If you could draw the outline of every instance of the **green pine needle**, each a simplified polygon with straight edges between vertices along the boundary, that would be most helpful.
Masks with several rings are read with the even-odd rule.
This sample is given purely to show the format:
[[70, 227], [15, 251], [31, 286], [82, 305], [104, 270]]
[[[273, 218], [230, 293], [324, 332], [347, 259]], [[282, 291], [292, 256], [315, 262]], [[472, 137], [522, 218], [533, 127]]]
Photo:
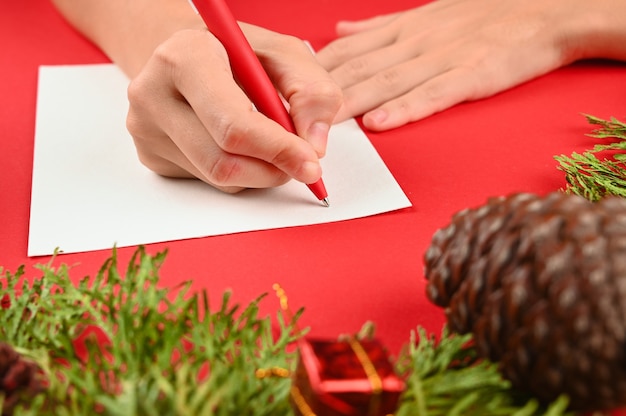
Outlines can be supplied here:
[[541, 406], [537, 400], [512, 388], [509, 382], [503, 379], [496, 364], [478, 358], [476, 350], [471, 344], [472, 335], [452, 335], [445, 327], [438, 341], [421, 329], [412, 334], [411, 341], [401, 355], [396, 365], [399, 373], [404, 375], [407, 385], [397, 416], [450, 416], [457, 415], [474, 416], [493, 415], [522, 416], [545, 415], [553, 416], [574, 415], [566, 412], [568, 404], [567, 397], [563, 396], [547, 407]]
[[[30, 408], [14, 413], [26, 415], [85, 415], [97, 412], [107, 415], [202, 415], [291, 414], [288, 399], [290, 380], [281, 378], [259, 379], [254, 376], [257, 369], [274, 367], [293, 368], [295, 353], [287, 348], [294, 340], [291, 322], [281, 322], [279, 337], [273, 337], [271, 319], [258, 317], [260, 297], [242, 310], [230, 302], [230, 293], [224, 293], [221, 307], [215, 312], [209, 310], [206, 293], [190, 294], [190, 281], [173, 291], [158, 287], [158, 272], [165, 253], [150, 257], [141, 247], [132, 258], [124, 277], [118, 273], [116, 254], [106, 262], [94, 279], [85, 278], [76, 285], [72, 284], [67, 267], [53, 268], [50, 264], [39, 267], [44, 276], [30, 283], [23, 278], [23, 268], [14, 275], [5, 272], [0, 297], [9, 296], [10, 306], [0, 316], [0, 340], [12, 345], [20, 352], [33, 359], [43, 368], [49, 382], [47, 392], [30, 403]], [[90, 355], [83, 364], [76, 353], [72, 343], [89, 324], [101, 328], [111, 341], [103, 352], [93, 338], [86, 340]]]
[[580, 154], [574, 152], [570, 157], [563, 155], [554, 157], [560, 164], [559, 169], [565, 172], [567, 184], [565, 191], [582, 196], [594, 202], [610, 195], [626, 197], [626, 124], [614, 118], [607, 121], [590, 115], [585, 115], [590, 124], [601, 126], [589, 134], [590, 137], [613, 140], [609, 143], [596, 145], [593, 149]]
[[[296, 364], [295, 340], [305, 332], [293, 330], [302, 310], [287, 322], [281, 314], [277, 314], [278, 331], [272, 331], [273, 319], [258, 316], [263, 295], [245, 307], [231, 303], [231, 293], [225, 292], [218, 309], [209, 308], [207, 292], [191, 292], [191, 283], [187, 282], [172, 290], [159, 288], [159, 270], [167, 254], [148, 255], [141, 246], [133, 256], [123, 275], [119, 273], [115, 249], [94, 278], [86, 277], [73, 285], [67, 266], [53, 267], [54, 258], [49, 264], [36, 266], [43, 276], [27, 280], [23, 266], [14, 275], [6, 270], [0, 278], [0, 295], [4, 308], [0, 310], [0, 341], [10, 344], [22, 355], [38, 363], [48, 382], [46, 391], [24, 401], [24, 406], [15, 410], [14, 415], [71, 416], [97, 414], [115, 416], [214, 415], [294, 415], [288, 399], [292, 379], [277, 377], [256, 378], [256, 370], [276, 367], [293, 370]], [[456, 336], [443, 331], [439, 342], [419, 328], [395, 362], [398, 371], [406, 380], [407, 388], [401, 399], [397, 416], [480, 415], [566, 415], [567, 400], [564, 396], [548, 407], [541, 407], [535, 400], [515, 391], [500, 375], [496, 365], [478, 359], [469, 336]], [[94, 337], [86, 337], [87, 356], [77, 354], [75, 344], [85, 328], [99, 327], [111, 342], [100, 345]], [[373, 336], [373, 324], [366, 324], [358, 337]], [[5, 399], [0, 392], [0, 405]]]

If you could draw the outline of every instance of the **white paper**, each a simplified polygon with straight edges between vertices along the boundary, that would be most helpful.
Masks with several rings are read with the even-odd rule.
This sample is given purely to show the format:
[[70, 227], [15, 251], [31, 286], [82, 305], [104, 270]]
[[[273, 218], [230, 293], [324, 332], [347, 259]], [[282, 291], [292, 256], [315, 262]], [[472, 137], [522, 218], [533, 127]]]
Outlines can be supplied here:
[[331, 222], [367, 216], [411, 206], [409, 201], [365, 135], [353, 119], [331, 128], [326, 158], [321, 161], [331, 206], [325, 209], [304, 184], [294, 181], [275, 189], [247, 190], [235, 195], [224, 194], [197, 180], [179, 180], [160, 177], [139, 163], [131, 137], [124, 126], [128, 104], [126, 96], [128, 81], [119, 69], [111, 64], [70, 66], [44, 66], [40, 68], [36, 126], [28, 256], [52, 254], [56, 248], [66, 253], [86, 251], [224, 234]]

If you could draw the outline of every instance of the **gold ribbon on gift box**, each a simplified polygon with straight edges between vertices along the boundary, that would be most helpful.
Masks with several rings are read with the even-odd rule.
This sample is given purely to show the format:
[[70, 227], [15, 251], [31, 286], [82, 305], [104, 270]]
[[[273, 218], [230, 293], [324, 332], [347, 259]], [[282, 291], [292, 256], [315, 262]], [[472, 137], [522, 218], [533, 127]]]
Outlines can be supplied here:
[[[373, 395], [370, 400], [369, 411], [368, 413], [370, 416], [378, 414], [383, 386], [382, 380], [376, 369], [374, 364], [370, 359], [367, 353], [357, 338], [352, 337], [347, 340], [357, 358], [361, 364], [371, 386]], [[298, 387], [293, 383], [290, 392], [292, 400], [300, 412], [304, 416], [317, 416], [308, 404]]]
[[[371, 386], [372, 392], [372, 396], [370, 402], [368, 415], [371, 416], [377, 415], [380, 407], [381, 399], [381, 395], [383, 391], [383, 383], [374, 364], [359, 340], [355, 337], [349, 337], [347, 341], [361, 365]], [[303, 416], [317, 416], [308, 403], [298, 387], [293, 382], [290, 391], [291, 398], [298, 409]], [[278, 284], [274, 284], [273, 287], [279, 300], [282, 310], [287, 313], [290, 320], [293, 316], [289, 308], [286, 294], [283, 288]], [[274, 368], [270, 369], [258, 369], [256, 375], [259, 378], [270, 376], [288, 377], [289, 371], [285, 369]], [[295, 329], [299, 332], [299, 328]]]
[[369, 415], [377, 415], [379, 410], [382, 390], [383, 390], [382, 381], [373, 362], [370, 360], [369, 356], [359, 341], [354, 337], [350, 337], [348, 341], [357, 358], [361, 364], [371, 386], [372, 390], [372, 396], [370, 400], [369, 411]]

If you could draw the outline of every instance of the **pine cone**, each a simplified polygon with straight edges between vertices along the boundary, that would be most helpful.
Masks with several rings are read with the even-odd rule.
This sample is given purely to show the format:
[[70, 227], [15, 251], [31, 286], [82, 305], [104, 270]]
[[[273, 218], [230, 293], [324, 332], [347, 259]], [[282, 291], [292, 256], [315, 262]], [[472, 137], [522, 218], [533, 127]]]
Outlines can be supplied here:
[[499, 363], [503, 376], [511, 381], [515, 387], [528, 391], [544, 402], [551, 402], [564, 392], [569, 396], [571, 410], [602, 410], [626, 405], [626, 199], [611, 196], [594, 204], [579, 196], [556, 192], [543, 197], [527, 194], [490, 199], [483, 207], [458, 212], [447, 227], [436, 232], [424, 257], [428, 299], [445, 309], [450, 329], [459, 333], [473, 333], [476, 347], [481, 356]]
[[0, 342], [0, 394], [4, 395], [4, 400], [2, 408], [2, 416], [7, 416], [12, 415], [15, 408], [19, 403], [24, 403], [28, 398], [33, 397], [44, 389], [40, 368], [35, 363], [25, 359], [8, 344]]

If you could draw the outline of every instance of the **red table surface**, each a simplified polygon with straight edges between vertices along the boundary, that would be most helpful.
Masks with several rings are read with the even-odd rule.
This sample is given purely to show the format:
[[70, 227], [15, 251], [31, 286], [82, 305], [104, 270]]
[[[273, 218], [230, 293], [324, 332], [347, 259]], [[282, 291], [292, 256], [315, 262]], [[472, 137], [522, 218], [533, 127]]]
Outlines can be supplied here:
[[[292, 308], [305, 307], [301, 325], [311, 327], [313, 335], [333, 337], [358, 330], [367, 321], [373, 321], [383, 342], [396, 354], [418, 325], [438, 334], [445, 320], [442, 311], [426, 300], [422, 257], [435, 230], [446, 225], [455, 211], [484, 203], [488, 197], [522, 191], [545, 193], [562, 188], [566, 184], [553, 156], [589, 149], [596, 141], [584, 135], [591, 130], [581, 113], [587, 113], [606, 118], [626, 116], [626, 66], [609, 62], [586, 62], [567, 67], [486, 100], [464, 104], [421, 121], [386, 133], [366, 133], [413, 204], [412, 208], [361, 219], [311, 226], [253, 232], [148, 245], [149, 253], [170, 249], [162, 274], [162, 284], [169, 288], [192, 278], [196, 289], [207, 288], [216, 305], [225, 289], [232, 289], [237, 302], [246, 303], [280, 283], [286, 291]], [[109, 59], [66, 24], [46, 0], [4, 2], [0, 14], [0, 160], [0, 265], [12, 272], [25, 263], [29, 275], [38, 275], [31, 265], [49, 261], [48, 257], [28, 258], [27, 251], [38, 65], [105, 63]], [[333, 39], [336, 20], [361, 18], [416, 6], [416, 2], [405, 0], [374, 1], [352, 0], [275, 0], [271, 3], [254, 0], [232, 0], [230, 5], [238, 19], [308, 39], [317, 49]], [[112, 251], [102, 251], [62, 255], [56, 261], [75, 265], [72, 274], [76, 278], [95, 273]], [[262, 312], [274, 314], [280, 308], [273, 294], [262, 302]], [[119, 248], [120, 264], [124, 264], [135, 249]]]

